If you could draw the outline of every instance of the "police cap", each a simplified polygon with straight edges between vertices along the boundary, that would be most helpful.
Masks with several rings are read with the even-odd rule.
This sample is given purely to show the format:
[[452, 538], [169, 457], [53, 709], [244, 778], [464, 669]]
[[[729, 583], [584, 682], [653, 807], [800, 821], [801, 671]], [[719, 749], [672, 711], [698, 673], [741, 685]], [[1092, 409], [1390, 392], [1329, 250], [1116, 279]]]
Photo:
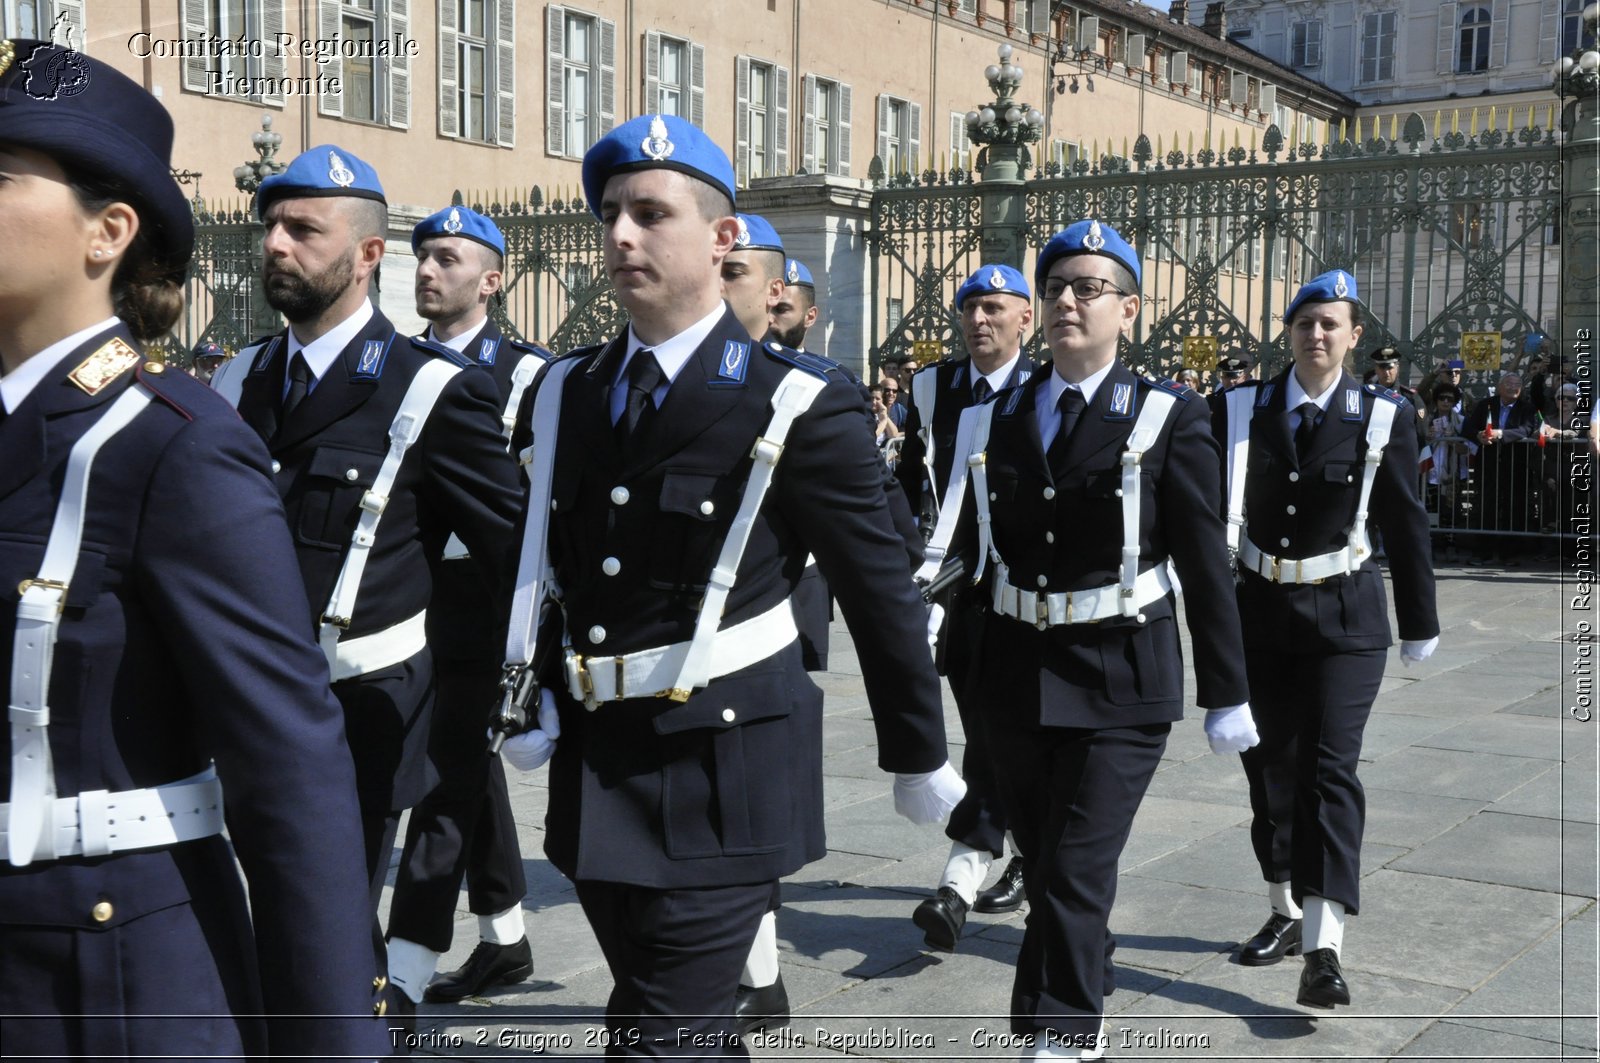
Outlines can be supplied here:
[[1221, 373], [1242, 373], [1248, 371], [1253, 364], [1249, 356], [1239, 355], [1220, 358], [1217, 364], [1217, 371]]
[[1371, 362], [1373, 366], [1386, 368], [1398, 366], [1400, 359], [1399, 353], [1396, 348], [1385, 346], [1372, 353]]

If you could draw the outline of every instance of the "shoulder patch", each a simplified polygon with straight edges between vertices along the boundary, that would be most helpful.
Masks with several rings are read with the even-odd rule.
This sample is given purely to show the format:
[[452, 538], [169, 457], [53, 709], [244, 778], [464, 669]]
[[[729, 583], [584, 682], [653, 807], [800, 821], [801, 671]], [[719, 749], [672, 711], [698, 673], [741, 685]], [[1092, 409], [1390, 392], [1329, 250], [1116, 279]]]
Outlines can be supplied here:
[[717, 375], [707, 382], [712, 387], [739, 387], [744, 385], [749, 366], [751, 343], [747, 341], [727, 340], [719, 359]]
[[774, 341], [761, 344], [761, 350], [773, 359], [806, 371], [825, 380], [831, 372], [837, 368], [836, 364], [825, 358], [805, 352], [796, 351]]
[[172, 393], [185, 385], [181, 381], [202, 387], [207, 387], [184, 373], [172, 371], [163, 368], [159, 371], [151, 371], [147, 367], [155, 363], [146, 362], [135, 369], [136, 380], [186, 420], [193, 421], [194, 417], [191, 411]]
[[279, 345], [282, 341], [282, 334], [276, 334], [263, 337], [242, 349], [236, 357], [244, 359], [255, 358], [254, 362], [251, 367], [250, 372], [255, 373], [263, 372], [271, 361]]
[[[416, 348], [432, 356], [443, 358], [462, 369], [477, 363], [443, 344], [418, 337], [412, 337], [411, 341]], [[367, 353], [364, 349], [361, 365], [363, 372], [366, 367]], [[376, 372], [364, 375], [378, 375], [381, 371], [381, 362]]]
[[1408, 401], [1404, 395], [1396, 390], [1384, 387], [1373, 382], [1369, 382], [1364, 385], [1364, 389], [1375, 396], [1380, 397], [1399, 405], [1409, 405]]
[[557, 356], [547, 349], [537, 344], [522, 340], [507, 337], [503, 340], [514, 349], [525, 354], [533, 354], [547, 361], [554, 361]]
[[1269, 402], [1277, 385], [1275, 382], [1269, 382], [1260, 387], [1260, 393], [1257, 397], [1255, 404], [1255, 408], [1264, 408]]
[[1162, 389], [1185, 401], [1197, 395], [1193, 389], [1184, 384], [1171, 380], [1158, 380], [1147, 376], [1140, 379], [1149, 386]]
[[1026, 390], [1021, 385], [1005, 389], [991, 396], [991, 401], [996, 400], [1002, 395], [1006, 396], [1006, 401], [1000, 412], [1001, 416], [1009, 417], [1016, 413]]

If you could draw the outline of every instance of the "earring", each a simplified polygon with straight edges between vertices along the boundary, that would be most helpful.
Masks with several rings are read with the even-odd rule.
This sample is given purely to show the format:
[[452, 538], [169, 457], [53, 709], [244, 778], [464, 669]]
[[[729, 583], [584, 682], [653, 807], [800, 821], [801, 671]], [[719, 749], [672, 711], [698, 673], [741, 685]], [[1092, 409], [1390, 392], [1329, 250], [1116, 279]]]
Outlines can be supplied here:
[[103, 250], [99, 249], [95, 249], [92, 253], [93, 257], [98, 259], [104, 254]]

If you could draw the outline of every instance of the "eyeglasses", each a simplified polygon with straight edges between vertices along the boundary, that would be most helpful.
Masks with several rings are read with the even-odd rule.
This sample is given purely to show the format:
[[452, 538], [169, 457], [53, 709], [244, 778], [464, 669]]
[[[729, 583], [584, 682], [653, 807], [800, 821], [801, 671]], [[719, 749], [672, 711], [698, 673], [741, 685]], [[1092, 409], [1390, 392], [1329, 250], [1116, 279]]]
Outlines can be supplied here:
[[881, 389], [886, 394], [897, 394], [900, 389], [896, 387], [886, 387]]
[[1047, 280], [1042, 297], [1047, 301], [1054, 301], [1060, 297], [1064, 290], [1071, 288], [1075, 302], [1087, 302], [1098, 298], [1109, 291], [1121, 296], [1133, 294], [1117, 288], [1110, 280], [1094, 277], [1082, 277], [1066, 281], [1055, 278]]

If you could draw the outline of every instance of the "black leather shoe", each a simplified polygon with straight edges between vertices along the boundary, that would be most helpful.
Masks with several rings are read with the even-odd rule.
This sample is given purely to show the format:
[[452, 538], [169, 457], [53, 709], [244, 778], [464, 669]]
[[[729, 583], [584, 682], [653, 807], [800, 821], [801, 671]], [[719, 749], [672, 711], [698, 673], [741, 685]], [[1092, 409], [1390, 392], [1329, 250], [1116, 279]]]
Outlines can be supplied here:
[[925, 934], [925, 944], [934, 949], [947, 952], [954, 952], [969, 910], [968, 905], [952, 887], [941, 886], [934, 897], [920, 903], [914, 911], [913, 921]]
[[1302, 1006], [1330, 1009], [1337, 1005], [1349, 1005], [1351, 1000], [1348, 986], [1343, 976], [1337, 953], [1332, 948], [1313, 949], [1305, 954], [1305, 965], [1301, 976], [1297, 1001]]
[[1287, 955], [1298, 955], [1301, 949], [1302, 920], [1288, 917], [1274, 912], [1258, 933], [1241, 946], [1238, 963], [1248, 966], [1264, 966], [1276, 964]]
[[741, 1035], [757, 1031], [782, 1029], [790, 1024], [791, 1016], [790, 1002], [780, 973], [777, 979], [772, 985], [756, 988], [741, 984], [737, 987], [733, 1012], [736, 1032]]
[[1025, 898], [1022, 857], [1014, 855], [1006, 866], [1001, 876], [993, 886], [979, 893], [972, 910], [983, 913], [1005, 913], [1017, 910]]
[[520, 983], [531, 976], [533, 967], [530, 944], [526, 937], [512, 945], [502, 945], [481, 941], [462, 967], [435, 978], [424, 991], [424, 1000], [431, 1003], [455, 1003], [495, 985]]

